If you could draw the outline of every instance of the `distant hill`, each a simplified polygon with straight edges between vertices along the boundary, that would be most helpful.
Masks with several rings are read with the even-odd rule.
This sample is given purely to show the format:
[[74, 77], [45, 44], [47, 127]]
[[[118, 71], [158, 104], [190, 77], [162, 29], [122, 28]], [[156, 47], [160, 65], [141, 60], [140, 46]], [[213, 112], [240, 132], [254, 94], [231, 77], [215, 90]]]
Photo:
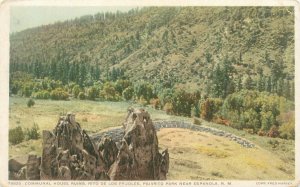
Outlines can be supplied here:
[[139, 10], [135, 9], [125, 13], [101, 13], [94, 15], [88, 15], [72, 20], [38, 27], [11, 34], [10, 39], [10, 54], [11, 64], [26, 64], [41, 63], [48, 67], [52, 63], [58, 61], [72, 63], [86, 63], [100, 68], [101, 74], [101, 79], [105, 79], [107, 73], [115, 69], [121, 69], [127, 77], [133, 81], [142, 79], [152, 83], [163, 83], [192, 90], [201, 89], [208, 89], [211, 83], [212, 75], [218, 64], [222, 64], [225, 59], [229, 60], [234, 68], [230, 75], [237, 87], [240, 81], [244, 82], [250, 77], [253, 81], [253, 85], [257, 84], [262, 75], [267, 82], [269, 76], [274, 81], [280, 79], [287, 81], [294, 81], [294, 12], [293, 7], [147, 7]]

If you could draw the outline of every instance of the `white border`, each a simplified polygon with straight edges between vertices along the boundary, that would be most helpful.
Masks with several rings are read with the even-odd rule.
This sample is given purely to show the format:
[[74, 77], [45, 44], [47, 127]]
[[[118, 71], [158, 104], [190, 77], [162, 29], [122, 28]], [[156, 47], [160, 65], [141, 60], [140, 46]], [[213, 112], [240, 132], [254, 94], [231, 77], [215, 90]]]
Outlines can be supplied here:
[[[300, 2], [296, 0], [246, 0], [200, 0], [178, 0], [174, 1], [168, 0], [147, 0], [141, 1], [135, 0], [113, 0], [109, 1], [99, 0], [91, 0], [87, 1], [83, 0], [15, 0], [8, 1], [9, 0], [1, 2], [0, 7], [0, 88], [0, 151], [0, 186], [8, 186], [8, 124], [9, 96], [8, 98], [9, 83], [8, 79], [9, 75], [9, 21], [10, 23], [9, 17], [10, 13], [9, 8], [12, 6], [294, 6], [295, 10], [295, 92], [295, 106], [296, 120], [295, 124], [296, 128], [296, 135], [295, 140], [296, 148], [295, 181], [289, 181], [293, 184], [287, 184], [288, 181], [224, 181], [217, 181], [217, 185], [209, 185], [209, 181], [202, 181], [203, 185], [188, 185], [191, 186], [247, 186], [251, 187], [256, 186], [300, 186], [300, 172], [299, 161], [300, 155], [299, 151], [300, 129], [299, 121], [300, 117], [297, 115], [300, 111], [300, 92], [298, 83], [300, 83], [299, 53], [300, 49], [299, 42], [299, 27], [300, 29], [299, 18]], [[167, 185], [167, 183], [176, 182], [178, 186], [185, 186], [183, 185], [179, 185], [180, 181], [163, 181], [164, 186], [175, 186], [173, 185]], [[136, 185], [127, 183], [117, 182], [117, 186], [138, 186]], [[41, 186], [39, 185], [29, 185], [23, 180], [20, 185], [10, 185], [13, 186]], [[102, 186], [100, 180], [98, 185], [88, 185], [88, 181], [85, 181], [86, 185], [75, 185], [78, 186]], [[146, 185], [140, 181], [139, 183], [149, 187], [152, 186], [161, 186], [159, 185]], [[54, 184], [54, 181], [50, 181], [51, 186], [61, 186]], [[106, 185], [113, 186], [111, 183], [107, 182]], [[226, 185], [227, 182], [231, 182], [231, 185]], [[73, 186], [69, 180], [69, 186]], [[277, 183], [285, 183], [283, 184], [274, 184]]]

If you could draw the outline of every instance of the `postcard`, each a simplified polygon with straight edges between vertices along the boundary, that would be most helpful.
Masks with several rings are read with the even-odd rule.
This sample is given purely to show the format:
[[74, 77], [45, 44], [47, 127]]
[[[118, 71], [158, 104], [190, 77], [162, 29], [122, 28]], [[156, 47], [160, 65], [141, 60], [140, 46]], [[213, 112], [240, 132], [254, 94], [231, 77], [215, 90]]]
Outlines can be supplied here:
[[299, 186], [299, 119], [296, 115], [299, 111], [299, 53], [299, 1], [192, 1], [110, 1], [43, 1], [25, 0], [21, 1], [3, 1], [0, 6], [1, 40], [0, 71], [0, 92], [1, 100], [0, 115], [2, 124], [0, 134], [0, 186], [6, 187], [33, 186], [199, 186]]

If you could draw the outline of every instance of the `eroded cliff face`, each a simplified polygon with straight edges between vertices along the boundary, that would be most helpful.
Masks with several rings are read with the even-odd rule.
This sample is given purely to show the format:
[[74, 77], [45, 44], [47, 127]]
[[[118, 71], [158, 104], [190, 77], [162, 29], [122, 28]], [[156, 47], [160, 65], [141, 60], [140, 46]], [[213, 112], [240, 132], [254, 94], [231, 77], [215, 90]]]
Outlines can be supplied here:
[[45, 180], [165, 180], [169, 167], [169, 158], [168, 149], [159, 154], [158, 147], [158, 139], [152, 121], [148, 112], [142, 109], [129, 109], [128, 114], [123, 124], [124, 130], [124, 135], [121, 141], [116, 142], [108, 137], [103, 137], [98, 141], [93, 141], [86, 132], [85, 130], [81, 129], [80, 124], [75, 121], [75, 115], [70, 113], [66, 117], [61, 117], [53, 131], [43, 131], [43, 143], [42, 158], [35, 155], [29, 155], [27, 163], [25, 166], [14, 160], [9, 161], [10, 179]]

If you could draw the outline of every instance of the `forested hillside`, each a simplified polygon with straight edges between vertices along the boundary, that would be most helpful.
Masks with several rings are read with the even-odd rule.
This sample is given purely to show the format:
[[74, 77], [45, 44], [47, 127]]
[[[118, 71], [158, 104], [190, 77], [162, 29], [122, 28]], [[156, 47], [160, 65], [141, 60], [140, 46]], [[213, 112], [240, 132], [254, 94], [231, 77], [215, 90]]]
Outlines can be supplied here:
[[[293, 7], [148, 7], [140, 9], [135, 9], [128, 12], [104, 13], [84, 16], [76, 19], [38, 27], [11, 34], [10, 39], [10, 93], [41, 99], [67, 99], [70, 95], [81, 99], [126, 100], [132, 100], [145, 104], [151, 104], [156, 108], [161, 108], [171, 114], [201, 117], [207, 120], [212, 120], [241, 129], [252, 129], [254, 133], [273, 136], [273, 131], [277, 132], [279, 127], [286, 125], [284, 138], [293, 138], [293, 122], [294, 78], [294, 12]], [[255, 120], [255, 124], [248, 122]], [[250, 99], [254, 104], [249, 104]]]
[[[77, 19], [31, 29], [11, 35], [11, 56], [12, 70], [15, 71], [14, 65], [18, 64], [19, 68], [31, 71], [35, 69], [34, 76], [40, 78], [45, 76], [61, 80], [65, 83], [69, 81], [76, 81], [76, 77], [86, 79], [89, 74], [84, 73], [80, 74], [80, 64], [90, 65], [92, 69], [99, 71], [102, 79], [106, 79], [109, 70], [113, 75], [112, 79], [116, 79], [119, 68], [130, 80], [137, 80], [141, 79], [155, 83], [162, 83], [166, 86], [179, 85], [194, 89], [202, 88], [209, 93], [212, 93], [211, 83], [214, 79], [214, 72], [222, 71], [223, 66], [228, 60], [231, 66], [230, 75], [234, 89], [240, 90], [240, 86], [249, 87], [257, 86], [259, 90], [276, 91], [288, 82], [291, 86], [294, 75], [294, 17], [293, 8], [269, 7], [232, 7], [228, 8], [206, 7], [154, 7], [137, 10], [133, 10], [127, 13], [100, 13], [95, 15], [85, 16]], [[98, 79], [98, 74], [91, 70], [92, 78]], [[67, 76], [59, 71], [68, 72]]]

